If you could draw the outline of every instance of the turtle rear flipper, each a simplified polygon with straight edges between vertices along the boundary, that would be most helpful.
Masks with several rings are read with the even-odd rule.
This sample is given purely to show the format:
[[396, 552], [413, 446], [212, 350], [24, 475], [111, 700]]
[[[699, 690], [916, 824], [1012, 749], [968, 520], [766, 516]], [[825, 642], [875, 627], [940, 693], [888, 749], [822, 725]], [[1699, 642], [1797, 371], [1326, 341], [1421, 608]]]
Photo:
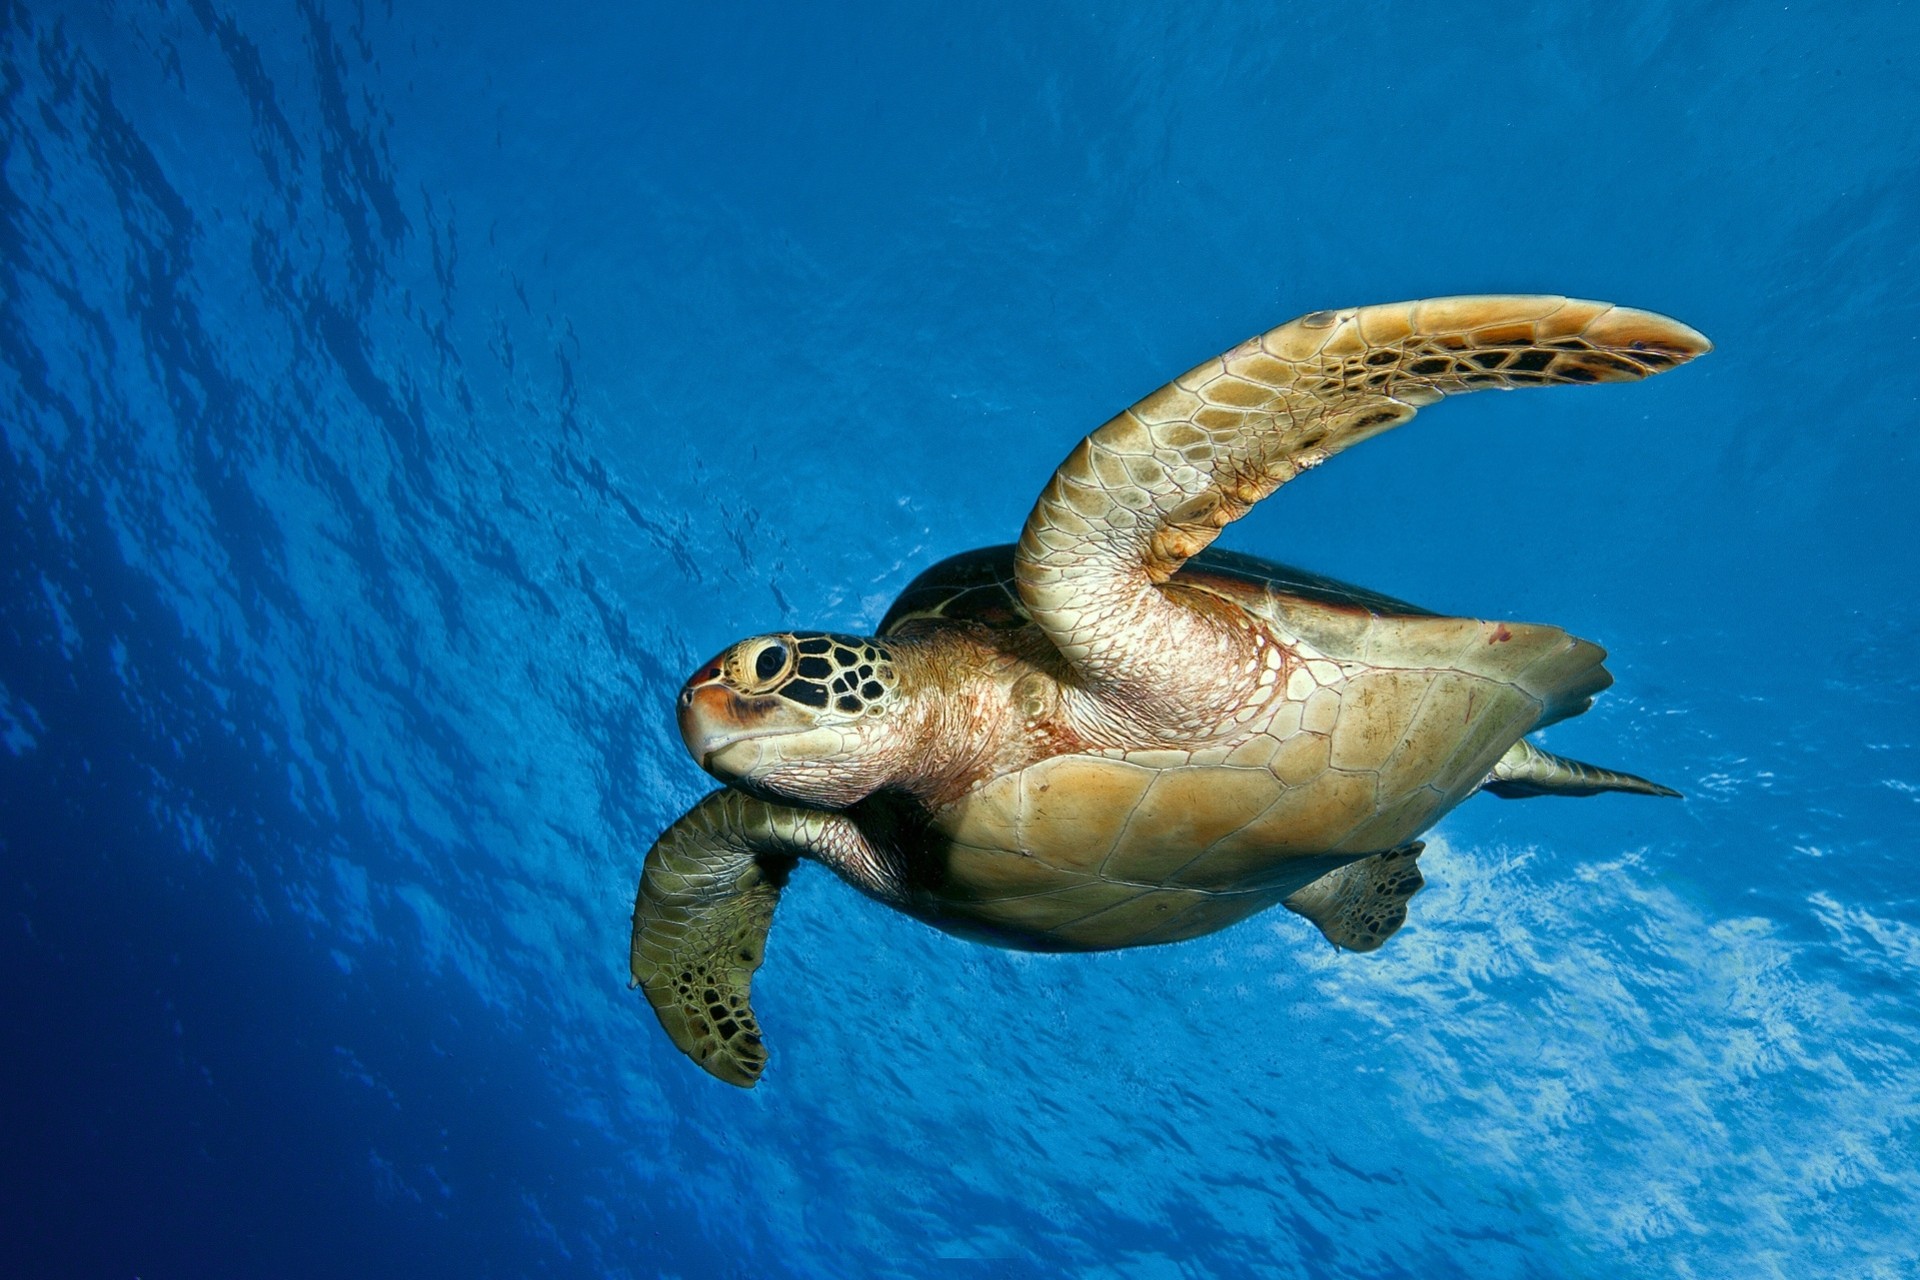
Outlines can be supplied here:
[[1527, 798], [1545, 795], [1584, 796], [1615, 792], [1679, 798], [1682, 793], [1633, 774], [1606, 769], [1549, 753], [1523, 739], [1513, 745], [1497, 763], [1482, 789], [1501, 798]]
[[1328, 873], [1286, 898], [1284, 906], [1314, 923], [1337, 948], [1361, 952], [1375, 951], [1405, 922], [1408, 902], [1425, 884], [1416, 862], [1425, 844], [1417, 841], [1400, 848], [1363, 858]]
[[868, 892], [890, 901], [899, 892], [878, 852], [845, 815], [770, 803], [738, 792], [720, 791], [709, 795], [660, 836], [646, 858], [634, 906], [630, 964], [633, 984], [641, 987], [662, 1025], [677, 1046], [708, 1072], [733, 1085], [753, 1087], [768, 1061], [749, 996], [752, 976], [763, 960], [765, 941], [785, 878], [801, 857], [823, 862]]

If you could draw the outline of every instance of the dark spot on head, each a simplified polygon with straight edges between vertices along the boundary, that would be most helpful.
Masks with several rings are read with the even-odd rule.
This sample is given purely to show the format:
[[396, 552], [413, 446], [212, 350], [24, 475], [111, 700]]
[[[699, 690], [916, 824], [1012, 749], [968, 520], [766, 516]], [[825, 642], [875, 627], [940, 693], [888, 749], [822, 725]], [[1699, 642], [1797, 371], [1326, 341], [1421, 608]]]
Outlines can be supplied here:
[[1446, 372], [1451, 366], [1451, 360], [1443, 357], [1421, 359], [1408, 366], [1407, 371], [1415, 375], [1428, 376]]
[[869, 663], [864, 663], [858, 668], [857, 677], [863, 680], [871, 678], [873, 674], [873, 666]]
[[1511, 371], [1520, 371], [1535, 372], [1545, 369], [1555, 358], [1551, 351], [1536, 348], [1516, 353], [1507, 368]]
[[806, 680], [792, 680], [780, 690], [782, 695], [795, 702], [823, 709], [828, 703], [828, 692], [822, 684]]
[[881, 685], [874, 681], [869, 681], [861, 687], [860, 693], [869, 700], [878, 699], [884, 691]]
[[834, 646], [831, 638], [819, 635], [814, 635], [799, 639], [797, 647], [802, 654], [826, 655]]
[[861, 710], [862, 704], [858, 698], [850, 696], [842, 696], [836, 703], [837, 709], [849, 713], [855, 713]]
[[1593, 370], [1577, 364], [1569, 364], [1558, 370], [1559, 377], [1565, 381], [1583, 383], [1593, 383], [1599, 380], [1598, 376]]
[[1503, 351], [1492, 351], [1473, 354], [1470, 358], [1475, 364], [1485, 369], [1497, 369], [1508, 358], [1508, 353]]
[[832, 673], [833, 666], [826, 658], [817, 656], [808, 656], [800, 659], [795, 669], [799, 676], [815, 679], [824, 679]]
[[1399, 353], [1394, 350], [1379, 350], [1366, 357], [1366, 364], [1373, 366], [1382, 366], [1391, 364], [1399, 360]]
[[854, 666], [857, 661], [857, 655], [849, 648], [836, 646], [833, 651], [833, 659], [839, 666]]

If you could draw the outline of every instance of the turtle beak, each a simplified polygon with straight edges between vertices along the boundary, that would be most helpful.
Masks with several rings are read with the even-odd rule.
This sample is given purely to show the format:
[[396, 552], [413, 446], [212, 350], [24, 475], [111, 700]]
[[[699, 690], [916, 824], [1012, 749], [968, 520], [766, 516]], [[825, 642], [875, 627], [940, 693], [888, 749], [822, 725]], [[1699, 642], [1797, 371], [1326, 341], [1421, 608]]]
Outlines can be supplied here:
[[707, 664], [683, 685], [677, 701], [677, 719], [680, 732], [686, 747], [703, 769], [708, 769], [712, 754], [738, 736], [745, 727], [740, 718], [740, 699], [722, 682], [720, 665], [717, 661]]
[[747, 740], [793, 730], [793, 726], [769, 721], [770, 699], [745, 697], [724, 681], [718, 660], [703, 667], [683, 687], [677, 701], [677, 720], [684, 744], [702, 769], [727, 782], [738, 781], [742, 775], [742, 768], [758, 757], [754, 749], [730, 753], [733, 767], [729, 768], [728, 749]]

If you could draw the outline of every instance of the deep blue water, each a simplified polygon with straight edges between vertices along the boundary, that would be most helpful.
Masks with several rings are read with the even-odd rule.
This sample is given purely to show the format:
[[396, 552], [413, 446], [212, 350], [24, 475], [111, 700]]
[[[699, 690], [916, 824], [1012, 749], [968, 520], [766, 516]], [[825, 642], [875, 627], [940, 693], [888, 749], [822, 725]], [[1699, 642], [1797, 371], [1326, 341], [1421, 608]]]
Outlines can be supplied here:
[[[1906, 3], [1457, 5], [573, 6], [132, 0], [0, 8], [0, 886], [5, 992], [0, 1245], [9, 1274], [128, 1276], [1540, 1276], [1907, 1276], [1920, 1270], [1920, 724], [1917, 719], [1920, 13]], [[939, 936], [805, 867], [785, 899], [755, 991], [775, 1063], [751, 1095], [694, 1070], [625, 985], [626, 916], [653, 835], [708, 787], [671, 731], [670, 697], [694, 663], [735, 637], [790, 624], [860, 631], [929, 560], [1013, 535], [1050, 469], [1083, 431], [1196, 361], [1304, 310], [1435, 294], [1560, 291], [1673, 313], [1716, 340], [1712, 356], [1650, 384], [1452, 402], [1289, 487], [1224, 540], [1458, 613], [1552, 621], [1608, 645], [1618, 686], [1549, 745], [1679, 785], [1688, 800], [1472, 801], [1438, 827], [1409, 926], [1375, 957], [1335, 954], [1285, 912], [1183, 946], [1085, 957], [1015, 956]]]

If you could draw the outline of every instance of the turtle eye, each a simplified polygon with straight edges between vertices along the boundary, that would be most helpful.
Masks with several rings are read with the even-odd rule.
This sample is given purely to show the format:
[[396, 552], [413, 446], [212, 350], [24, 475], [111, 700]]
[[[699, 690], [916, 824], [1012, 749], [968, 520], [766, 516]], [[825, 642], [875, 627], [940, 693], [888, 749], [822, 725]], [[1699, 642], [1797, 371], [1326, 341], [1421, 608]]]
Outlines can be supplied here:
[[753, 668], [756, 678], [763, 683], [770, 683], [784, 672], [789, 662], [789, 652], [785, 644], [777, 640], [768, 642], [759, 649], [753, 661]]

